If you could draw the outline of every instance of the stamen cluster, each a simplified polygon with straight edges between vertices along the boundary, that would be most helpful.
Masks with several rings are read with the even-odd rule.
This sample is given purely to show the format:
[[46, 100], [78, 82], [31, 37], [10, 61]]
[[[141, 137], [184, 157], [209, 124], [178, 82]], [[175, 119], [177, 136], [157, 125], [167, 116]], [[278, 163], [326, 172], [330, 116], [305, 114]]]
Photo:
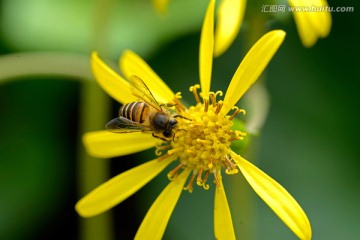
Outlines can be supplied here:
[[205, 189], [209, 189], [209, 185], [206, 183], [210, 174], [213, 174], [216, 186], [220, 188], [219, 178], [221, 178], [221, 168], [225, 167], [227, 174], [234, 174], [238, 172], [235, 164], [230, 155], [230, 145], [233, 140], [242, 140], [246, 134], [240, 131], [231, 129], [233, 124], [232, 119], [240, 112], [245, 113], [244, 110], [236, 108], [231, 116], [223, 116], [220, 112], [224, 102], [216, 100], [217, 95], [223, 96], [221, 91], [209, 93], [209, 99], [203, 99], [201, 101], [197, 90], [200, 86], [196, 85], [189, 88], [194, 95], [197, 105], [187, 108], [181, 103], [179, 93], [175, 98], [177, 112], [186, 118], [178, 118], [178, 127], [173, 141], [166, 145], [158, 146], [158, 150], [163, 150], [167, 148], [171, 148], [166, 155], [177, 155], [180, 162], [179, 165], [169, 172], [168, 177], [171, 179], [178, 174], [180, 170], [186, 168], [192, 170], [192, 175], [188, 184], [185, 189], [191, 192], [193, 188], [193, 182], [196, 180], [197, 185], [201, 186]]

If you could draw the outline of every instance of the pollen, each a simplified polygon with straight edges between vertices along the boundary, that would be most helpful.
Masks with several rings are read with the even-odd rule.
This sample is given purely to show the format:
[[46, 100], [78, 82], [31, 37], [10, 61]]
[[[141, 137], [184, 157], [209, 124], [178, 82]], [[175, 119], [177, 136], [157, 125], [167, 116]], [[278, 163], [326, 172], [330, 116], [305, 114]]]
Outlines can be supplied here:
[[182, 169], [188, 169], [192, 170], [192, 174], [184, 190], [193, 191], [193, 183], [207, 190], [210, 186], [207, 182], [209, 175], [213, 175], [213, 179], [216, 187], [220, 187], [221, 172], [222, 168], [226, 174], [234, 174], [238, 172], [236, 163], [232, 159], [230, 153], [230, 146], [232, 141], [241, 140], [247, 135], [245, 133], [237, 130], [232, 130], [232, 120], [237, 114], [241, 113], [245, 114], [245, 110], [234, 107], [227, 117], [219, 113], [223, 105], [223, 101], [217, 101], [217, 96], [223, 96], [221, 91], [209, 93], [209, 99], [204, 99], [198, 93], [199, 85], [194, 85], [189, 89], [194, 95], [196, 105], [186, 108], [180, 101], [181, 96], [179, 93], [175, 95], [176, 111], [185, 118], [177, 118], [178, 123], [173, 140], [165, 145], [157, 146], [157, 152], [167, 151], [167, 155], [178, 155], [179, 164], [174, 169], [169, 172], [168, 177], [171, 181]]

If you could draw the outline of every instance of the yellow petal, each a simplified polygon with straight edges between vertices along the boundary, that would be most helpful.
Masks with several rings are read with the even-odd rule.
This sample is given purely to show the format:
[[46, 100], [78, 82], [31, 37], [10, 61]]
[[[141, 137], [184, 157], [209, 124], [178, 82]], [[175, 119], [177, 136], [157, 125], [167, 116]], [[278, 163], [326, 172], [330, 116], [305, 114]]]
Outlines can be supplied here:
[[229, 47], [232, 43], [236, 37], [240, 29], [242, 23], [245, 10], [246, 6], [246, 0], [222, 0], [219, 6], [217, 16], [217, 20], [215, 33], [215, 37], [214, 56], [218, 56], [225, 52]]
[[152, 3], [154, 7], [160, 15], [161, 14], [165, 14], [167, 12], [169, 3], [169, 0], [152, 0]]
[[[290, 6], [294, 8], [293, 14], [300, 38], [302, 42], [305, 47], [309, 47], [313, 46], [316, 42], [318, 38], [322, 38], [326, 37], [329, 33], [331, 28], [331, 12], [323, 10], [320, 9], [328, 6], [326, 0], [311, 0], [307, 1], [295, 0], [288, 0]], [[298, 7], [305, 7], [309, 8], [309, 11], [302, 10]], [[310, 9], [314, 8], [314, 10]], [[298, 11], [295, 10], [298, 9]]]
[[189, 170], [184, 170], [180, 175], [172, 180], [157, 198], [150, 208], [145, 217], [134, 239], [142, 240], [143, 239], [161, 240], [163, 235], [167, 224], [178, 200], [183, 189], [183, 187], [190, 172]]
[[140, 77], [144, 81], [151, 91], [155, 98], [159, 103], [170, 103], [174, 98], [174, 94], [171, 90], [160, 78], [141, 57], [129, 50], [126, 50], [122, 55], [119, 62], [121, 70], [125, 77], [129, 79], [133, 75]]
[[319, 9], [317, 10], [319, 11], [313, 11], [308, 14], [311, 24], [315, 32], [317, 33], [318, 37], [325, 37], [329, 34], [331, 27], [331, 14], [330, 12], [325, 10], [324, 8], [329, 6], [328, 5], [326, 0], [312, 0], [310, 6], [314, 6]]
[[302, 209], [293, 197], [278, 183], [255, 166], [243, 158], [236, 154], [232, 152], [232, 156], [237, 163], [242, 173], [248, 182], [254, 190], [264, 201], [278, 216], [297, 236], [298, 238], [303, 239], [310, 240], [312, 235], [312, 230], [308, 219], [306, 215]]
[[130, 154], [148, 149], [154, 147], [159, 140], [155, 138], [150, 134], [147, 134], [139, 132], [121, 134], [111, 133], [107, 131], [95, 131], [83, 134], [83, 139], [84, 145], [89, 155], [96, 157], [103, 158], [108, 158]]
[[138, 166], [118, 175], [98, 187], [81, 199], [75, 206], [77, 212], [83, 217], [91, 217], [101, 213], [117, 205], [137, 191], [161, 172], [161, 171], [176, 158], [172, 157], [161, 161], [156, 159]]
[[93, 52], [91, 56], [91, 64], [92, 70], [96, 80], [99, 84], [107, 93], [110, 96], [116, 100], [121, 103], [125, 103], [135, 101], [136, 99], [132, 94], [129, 87], [129, 83], [113, 70], [102, 61], [99, 57], [97, 52]]
[[214, 227], [215, 235], [216, 239], [224, 239], [229, 240], [236, 239], [233, 227], [232, 219], [230, 210], [228, 204], [224, 188], [221, 181], [221, 186], [220, 188], [216, 188], [215, 193], [214, 219]]
[[214, 16], [215, 2], [214, 0], [210, 0], [206, 13], [203, 24], [201, 34], [200, 46], [199, 59], [199, 68], [200, 80], [202, 95], [203, 99], [209, 99], [208, 95], [210, 90], [211, 79], [212, 67], [213, 56], [214, 44]]
[[309, 47], [313, 46], [316, 42], [318, 38], [316, 33], [312, 28], [311, 23], [309, 18], [308, 20], [306, 13], [300, 12], [295, 12], [293, 13], [296, 24], [296, 25], [300, 39], [302, 43], [305, 47]]
[[265, 35], [257, 41], [244, 58], [235, 73], [230, 83], [225, 96], [224, 101], [224, 105], [221, 111], [225, 115], [238, 101], [243, 95], [258, 78], [261, 74], [283, 41], [285, 37], [285, 32], [281, 30], [273, 30]]

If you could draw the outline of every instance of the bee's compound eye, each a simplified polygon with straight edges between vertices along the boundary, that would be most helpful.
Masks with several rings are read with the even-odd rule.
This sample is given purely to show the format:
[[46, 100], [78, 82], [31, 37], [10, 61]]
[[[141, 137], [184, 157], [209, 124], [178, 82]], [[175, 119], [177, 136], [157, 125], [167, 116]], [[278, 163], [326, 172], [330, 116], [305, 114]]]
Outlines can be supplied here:
[[177, 124], [177, 121], [176, 120], [172, 118], [172, 119], [169, 120], [169, 124], [172, 128], [173, 127]]
[[163, 131], [163, 135], [166, 137], [168, 137], [172, 136], [174, 126], [175, 127], [177, 123], [177, 121], [175, 119], [171, 118], [168, 123], [167, 128]]

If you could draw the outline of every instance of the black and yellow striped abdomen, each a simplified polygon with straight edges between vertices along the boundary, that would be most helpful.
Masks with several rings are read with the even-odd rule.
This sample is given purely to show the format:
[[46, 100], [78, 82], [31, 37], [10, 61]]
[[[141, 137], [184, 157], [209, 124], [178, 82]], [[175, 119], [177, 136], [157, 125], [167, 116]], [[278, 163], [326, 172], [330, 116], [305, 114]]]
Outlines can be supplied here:
[[150, 109], [150, 107], [147, 103], [143, 102], [132, 102], [122, 106], [119, 110], [119, 115], [130, 120], [134, 122], [141, 123], [141, 124], [148, 121], [148, 117]]

